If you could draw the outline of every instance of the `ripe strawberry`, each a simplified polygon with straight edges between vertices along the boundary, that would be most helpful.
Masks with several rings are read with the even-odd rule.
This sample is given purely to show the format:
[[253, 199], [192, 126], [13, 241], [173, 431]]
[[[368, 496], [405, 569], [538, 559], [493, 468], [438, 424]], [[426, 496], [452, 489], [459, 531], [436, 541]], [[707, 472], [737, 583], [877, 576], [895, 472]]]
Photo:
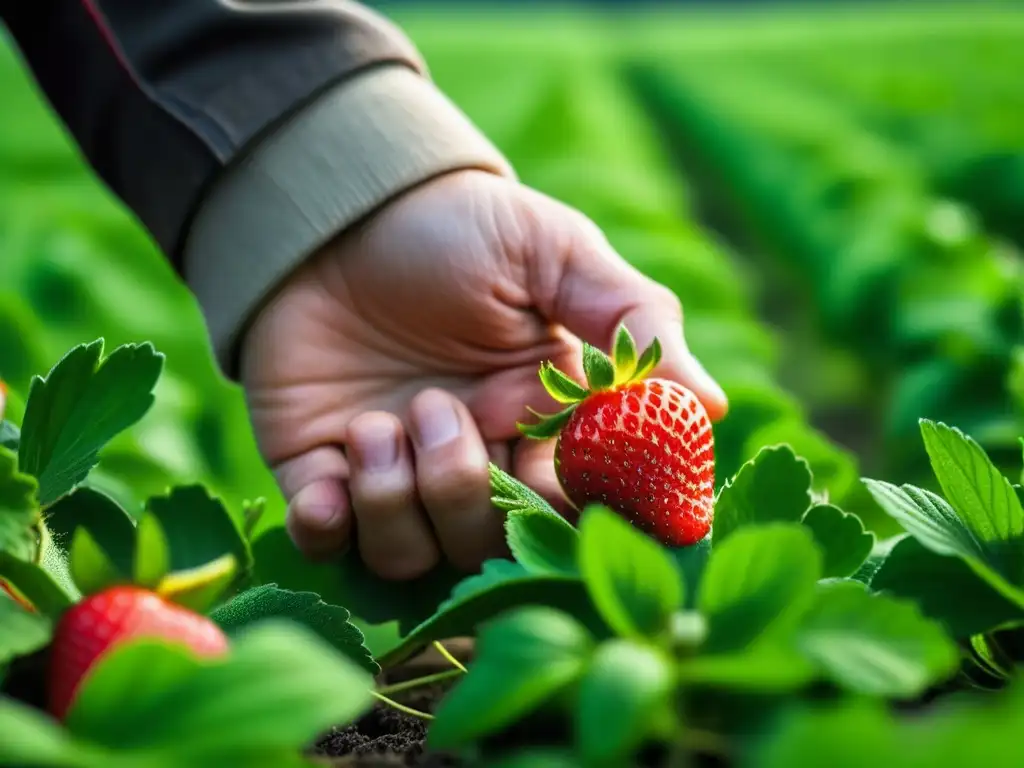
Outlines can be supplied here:
[[49, 708], [54, 717], [62, 719], [70, 708], [81, 681], [104, 655], [126, 641], [148, 637], [180, 643], [202, 657], [220, 656], [228, 651], [228, 640], [220, 628], [208, 618], [167, 601], [156, 593], [134, 586], [117, 586], [87, 597], [67, 611], [60, 620], [52, 641], [49, 684]]
[[711, 425], [705, 409], [692, 392], [669, 379], [644, 379], [660, 361], [661, 351], [657, 338], [638, 359], [635, 344], [625, 327], [619, 329], [612, 358], [585, 344], [583, 361], [588, 387], [582, 387], [548, 362], [541, 366], [540, 377], [551, 397], [568, 406], [556, 415], [538, 415], [540, 423], [518, 426], [525, 435], [541, 440], [557, 436], [555, 464], [558, 480], [573, 505], [580, 509], [591, 503], [603, 503], [646, 533], [668, 546], [692, 545], [707, 535], [713, 519], [714, 453]]

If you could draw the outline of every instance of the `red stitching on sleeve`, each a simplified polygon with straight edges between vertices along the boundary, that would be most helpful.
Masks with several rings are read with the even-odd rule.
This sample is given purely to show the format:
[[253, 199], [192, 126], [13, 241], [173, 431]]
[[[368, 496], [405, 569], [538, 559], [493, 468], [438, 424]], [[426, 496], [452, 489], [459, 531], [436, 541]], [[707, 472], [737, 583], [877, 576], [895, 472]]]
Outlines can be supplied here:
[[96, 5], [95, 0], [82, 0], [83, 5], [99, 31], [102, 38], [110, 49], [119, 65], [127, 72], [134, 83], [139, 84], [134, 72], [102, 14]]

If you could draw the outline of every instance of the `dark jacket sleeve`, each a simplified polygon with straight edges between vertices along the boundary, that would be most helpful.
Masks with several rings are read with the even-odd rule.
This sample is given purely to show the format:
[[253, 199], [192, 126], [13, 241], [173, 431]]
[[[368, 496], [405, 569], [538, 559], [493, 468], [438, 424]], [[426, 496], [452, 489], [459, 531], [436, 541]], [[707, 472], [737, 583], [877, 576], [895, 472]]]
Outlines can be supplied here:
[[372, 11], [354, 2], [262, 2], [243, 0], [0, 0], [0, 12], [45, 96], [67, 126], [92, 167], [140, 219], [180, 272], [185, 233], [205, 188], [252, 143], [335, 83], [378, 65], [399, 63], [419, 72], [423, 66], [414, 47], [398, 29]]
[[41, 88], [95, 170], [144, 225], [197, 298], [220, 367], [229, 378], [237, 378], [240, 349], [252, 319], [299, 264], [331, 243], [340, 233], [412, 187], [451, 171], [472, 168], [512, 177], [515, 173], [502, 155], [431, 81], [413, 43], [396, 27], [359, 3], [332, 0], [0, 0], [0, 11]]

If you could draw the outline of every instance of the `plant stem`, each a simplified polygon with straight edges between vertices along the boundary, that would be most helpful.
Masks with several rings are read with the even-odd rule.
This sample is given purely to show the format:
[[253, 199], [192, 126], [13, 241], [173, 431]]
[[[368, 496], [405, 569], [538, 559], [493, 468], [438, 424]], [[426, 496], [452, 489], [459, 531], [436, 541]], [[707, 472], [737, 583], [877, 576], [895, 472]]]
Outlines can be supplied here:
[[33, 564], [37, 566], [41, 566], [44, 553], [44, 549], [47, 543], [46, 538], [46, 531], [44, 525], [44, 520], [41, 513], [32, 525], [32, 530], [34, 531], [36, 539], [36, 546], [33, 558]]
[[433, 645], [440, 655], [444, 658], [462, 673], [466, 673], [468, 671], [464, 665], [450, 653], [444, 645], [439, 641], [434, 641]]
[[464, 674], [460, 669], [452, 669], [382, 687], [377, 689], [377, 693], [387, 695], [404, 691], [446, 680]]
[[415, 717], [426, 720], [433, 720], [435, 716], [401, 704], [388, 697], [383, 695], [376, 691], [371, 690], [371, 694], [379, 700], [396, 710]]

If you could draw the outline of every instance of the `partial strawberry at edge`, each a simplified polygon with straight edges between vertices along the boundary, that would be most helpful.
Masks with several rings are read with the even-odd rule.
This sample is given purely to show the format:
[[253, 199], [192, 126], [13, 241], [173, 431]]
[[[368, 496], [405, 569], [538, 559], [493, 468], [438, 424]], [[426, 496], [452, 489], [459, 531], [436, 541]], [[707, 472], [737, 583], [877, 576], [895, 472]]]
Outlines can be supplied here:
[[557, 438], [555, 461], [557, 478], [570, 501], [580, 510], [590, 503], [604, 504], [643, 531], [667, 546], [688, 546], [705, 538], [712, 524], [714, 495], [714, 450], [712, 429], [706, 410], [693, 393], [678, 383], [662, 379], [644, 379], [660, 361], [660, 346], [656, 340], [638, 359], [632, 338], [623, 326], [618, 332], [612, 359], [592, 346], [584, 345], [584, 369], [588, 380], [586, 389], [546, 362], [539, 373], [550, 395], [568, 406], [556, 415], [540, 416], [539, 423], [519, 426], [524, 435], [537, 439]]
[[52, 640], [49, 676], [49, 709], [54, 718], [63, 719], [72, 705], [80, 684], [99, 660], [123, 643], [147, 637], [179, 643], [201, 657], [217, 657], [229, 651], [228, 639], [217, 625], [206, 617], [169, 602], [154, 592], [134, 586], [117, 586], [87, 597], [67, 611], [60, 620]]

